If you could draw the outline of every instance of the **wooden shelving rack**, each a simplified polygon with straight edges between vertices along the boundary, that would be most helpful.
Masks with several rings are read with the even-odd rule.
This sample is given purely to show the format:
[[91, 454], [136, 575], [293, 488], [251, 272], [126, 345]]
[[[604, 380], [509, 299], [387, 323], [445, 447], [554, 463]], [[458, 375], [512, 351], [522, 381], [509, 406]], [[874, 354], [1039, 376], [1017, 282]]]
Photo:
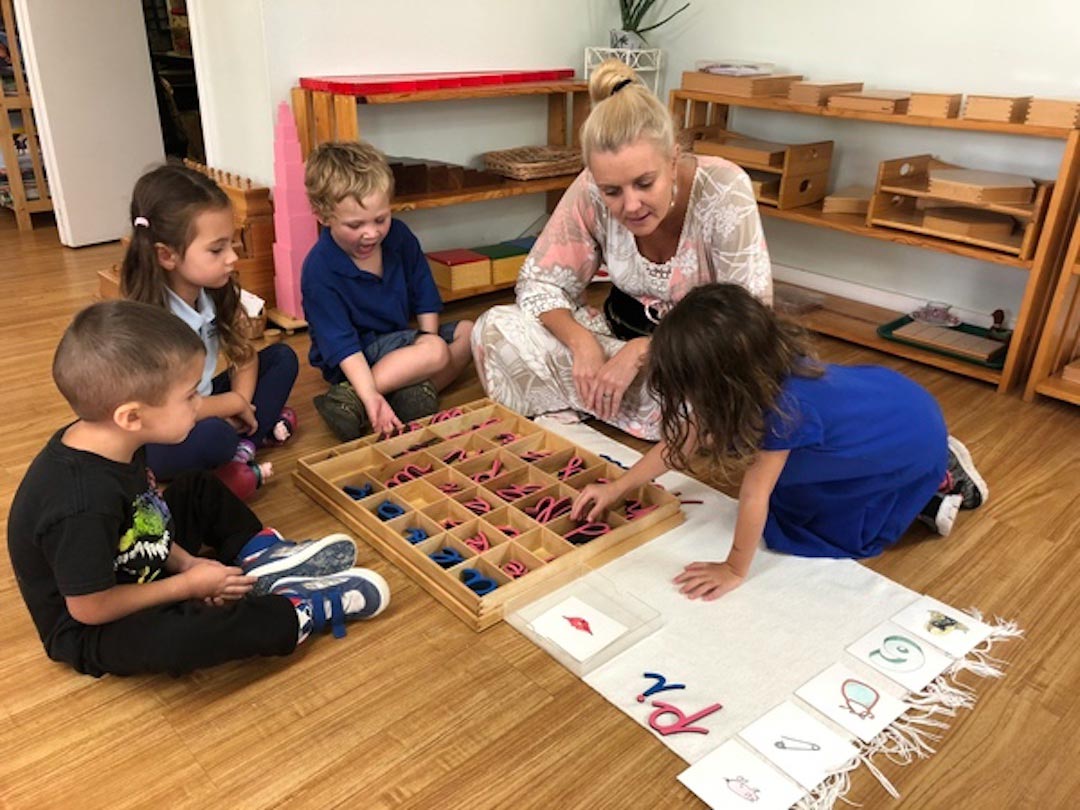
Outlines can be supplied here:
[[1062, 369], [1080, 354], [1080, 217], [1074, 226], [1065, 257], [1063, 269], [1060, 273], [1023, 397], [1030, 402], [1037, 393], [1054, 398], [1080, 406], [1080, 383], [1063, 379]]
[[[13, 9], [11, 0], [0, 0], [0, 16], [7, 34], [14, 75], [15, 93], [0, 92], [0, 151], [7, 174], [7, 181], [0, 180], [0, 205], [14, 211], [18, 228], [23, 231], [33, 229], [31, 214], [51, 211], [53, 207], [45, 175], [31, 97], [28, 89]], [[24, 180], [15, 143], [15, 137], [25, 138], [31, 161], [32, 176]]]
[[[588, 88], [585, 82], [573, 80], [552, 81], [451, 88], [410, 92], [348, 95], [296, 87], [292, 88], [292, 106], [303, 154], [305, 158], [314, 146], [330, 140], [354, 140], [360, 137], [360, 125], [357, 107], [364, 106], [536, 96], [547, 97], [547, 144], [553, 146], [578, 145], [580, 128], [588, 113]], [[547, 193], [548, 211], [552, 210], [564, 191], [575, 179], [572, 175], [525, 181], [506, 180], [490, 186], [400, 196], [392, 202], [392, 210], [396, 212], [429, 209], [543, 193]], [[457, 293], [441, 290], [444, 300], [456, 300], [514, 287], [513, 281]]]
[[825, 307], [802, 317], [807, 326], [815, 331], [995, 384], [1002, 393], [1013, 389], [1023, 381], [1031, 366], [1065, 247], [1069, 220], [1076, 201], [1080, 168], [1080, 130], [960, 119], [946, 119], [840, 110], [792, 103], [781, 97], [750, 98], [676, 89], [670, 92], [670, 108], [678, 126], [697, 132], [728, 130], [730, 109], [738, 107], [905, 126], [1064, 140], [1064, 149], [1043, 225], [1030, 260], [996, 250], [913, 232], [868, 225], [864, 215], [822, 213], [822, 203], [787, 210], [759, 204], [761, 215], [851, 234], [1017, 268], [1029, 275], [1004, 368], [1000, 372], [879, 338], [875, 328], [903, 314], [833, 296], [825, 296]]

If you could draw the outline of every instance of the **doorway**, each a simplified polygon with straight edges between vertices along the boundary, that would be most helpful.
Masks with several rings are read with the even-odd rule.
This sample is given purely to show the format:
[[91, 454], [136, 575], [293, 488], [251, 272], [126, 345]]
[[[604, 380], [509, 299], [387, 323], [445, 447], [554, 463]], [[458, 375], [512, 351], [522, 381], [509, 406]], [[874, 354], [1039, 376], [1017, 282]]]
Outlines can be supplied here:
[[199, 97], [192, 49], [186, 0], [142, 0], [142, 5], [158, 112], [166, 157], [177, 159], [190, 159], [200, 163], [206, 163], [199, 106]]

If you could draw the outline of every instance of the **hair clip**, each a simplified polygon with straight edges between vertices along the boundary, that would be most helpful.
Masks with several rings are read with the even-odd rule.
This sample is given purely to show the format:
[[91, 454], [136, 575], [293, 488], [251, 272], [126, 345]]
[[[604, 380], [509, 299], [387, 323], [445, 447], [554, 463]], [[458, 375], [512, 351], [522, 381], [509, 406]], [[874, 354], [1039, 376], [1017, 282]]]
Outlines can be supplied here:
[[613, 96], [620, 91], [626, 87], [633, 83], [633, 79], [629, 78], [624, 78], [618, 82], [613, 86], [611, 91], [609, 97]]
[[462, 582], [471, 590], [479, 596], [487, 595], [498, 587], [498, 583], [494, 580], [481, 574], [478, 570], [471, 568], [467, 568], [462, 571], [460, 578]]
[[149, 221], [146, 217], [140, 216], [136, 216], [133, 221], [133, 227], [137, 228], [141, 227], [149, 229], [150, 225]]

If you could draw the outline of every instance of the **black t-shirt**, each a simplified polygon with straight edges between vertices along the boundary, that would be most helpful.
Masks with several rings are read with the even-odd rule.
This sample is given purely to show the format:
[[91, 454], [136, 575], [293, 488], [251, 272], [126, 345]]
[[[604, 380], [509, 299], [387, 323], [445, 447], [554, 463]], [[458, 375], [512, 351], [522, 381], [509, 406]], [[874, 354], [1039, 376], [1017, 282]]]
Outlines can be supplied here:
[[50, 658], [72, 661], [82, 625], [69, 615], [64, 597], [85, 595], [109, 589], [118, 584], [146, 582], [162, 577], [170, 548], [173, 526], [169, 509], [155, 487], [141, 448], [129, 464], [115, 462], [93, 453], [66, 447], [61, 440], [66, 428], [56, 433], [32, 462], [15, 495], [9, 515], [8, 548], [19, 587]]

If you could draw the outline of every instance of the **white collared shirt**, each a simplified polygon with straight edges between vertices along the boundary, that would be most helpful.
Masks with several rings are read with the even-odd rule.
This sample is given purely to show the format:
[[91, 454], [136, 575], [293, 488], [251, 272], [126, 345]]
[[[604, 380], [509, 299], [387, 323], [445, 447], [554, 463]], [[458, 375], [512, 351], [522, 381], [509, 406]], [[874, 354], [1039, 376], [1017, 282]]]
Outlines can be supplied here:
[[219, 341], [216, 323], [216, 311], [213, 303], [204, 289], [200, 290], [196, 303], [196, 308], [192, 308], [187, 302], [170, 289], [166, 288], [169, 306], [172, 312], [198, 333], [206, 349], [206, 356], [203, 373], [198, 388], [198, 393], [204, 397], [212, 395], [212, 380], [218, 363]]

